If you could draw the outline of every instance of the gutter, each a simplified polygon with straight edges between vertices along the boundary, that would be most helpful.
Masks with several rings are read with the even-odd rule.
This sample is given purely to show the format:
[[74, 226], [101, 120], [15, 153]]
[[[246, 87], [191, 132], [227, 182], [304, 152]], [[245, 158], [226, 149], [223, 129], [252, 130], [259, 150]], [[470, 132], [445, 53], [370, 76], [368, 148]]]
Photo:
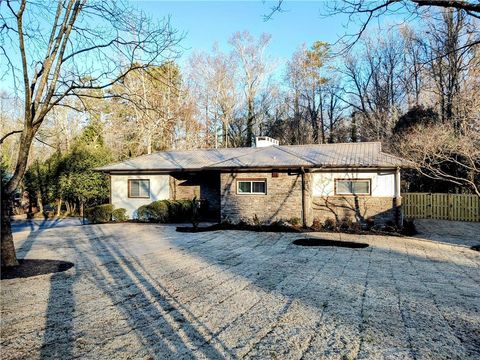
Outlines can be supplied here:
[[[255, 171], [292, 170], [299, 167], [295, 165], [286, 166], [275, 166], [253, 167], [212, 167], [190, 168], [155, 169], [125, 169], [121, 170], [111, 169], [94, 168], [93, 171], [120, 175], [125, 174], [135, 174], [139, 173], [161, 174], [177, 172], [181, 173], [186, 172], [215, 171], [221, 171], [230, 172], [235, 171], [242, 172]], [[316, 165], [314, 166], [300, 166], [300, 168], [307, 169], [311, 172], [326, 172], [334, 170], [335, 171], [367, 171], [371, 170], [376, 171], [386, 171], [384, 170], [394, 171], [398, 168], [403, 168], [399, 166], [354, 166], [350, 167], [340, 166]]]

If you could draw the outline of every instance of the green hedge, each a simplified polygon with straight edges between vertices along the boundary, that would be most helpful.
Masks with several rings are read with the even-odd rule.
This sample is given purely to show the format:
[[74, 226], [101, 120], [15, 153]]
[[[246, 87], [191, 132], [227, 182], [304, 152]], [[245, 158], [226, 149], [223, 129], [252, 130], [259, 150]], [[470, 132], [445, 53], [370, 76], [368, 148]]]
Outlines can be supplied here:
[[91, 223], [103, 223], [110, 222], [112, 218], [112, 214], [114, 209], [113, 205], [109, 204], [103, 204], [105, 205], [100, 205], [85, 209], [85, 216], [89, 221]]
[[126, 213], [126, 209], [122, 208], [117, 208], [119, 209], [114, 209], [112, 213], [112, 220], [115, 222], [123, 222], [128, 220], [128, 216]]
[[85, 218], [91, 223], [106, 223], [111, 221], [118, 222], [122, 222], [128, 220], [128, 217], [126, 213], [126, 209], [122, 208], [114, 209], [114, 206], [111, 204], [104, 204], [85, 209]]
[[137, 214], [138, 220], [146, 222], [169, 223], [190, 221], [192, 219], [193, 209], [193, 202], [190, 200], [179, 200], [175, 201], [167, 200], [159, 200], [146, 205], [144, 205], [137, 209]]
[[158, 222], [162, 223], [164, 222], [168, 222], [169, 214], [168, 206], [166, 200], [159, 200], [161, 201], [156, 201], [149, 204], [141, 206], [137, 211], [137, 216], [139, 220], [147, 222]]

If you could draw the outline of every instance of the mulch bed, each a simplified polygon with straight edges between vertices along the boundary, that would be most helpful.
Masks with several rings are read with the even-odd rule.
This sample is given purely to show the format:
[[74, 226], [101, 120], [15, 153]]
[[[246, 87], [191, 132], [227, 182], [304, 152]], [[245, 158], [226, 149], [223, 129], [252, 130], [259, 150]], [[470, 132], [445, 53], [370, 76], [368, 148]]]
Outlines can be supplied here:
[[268, 225], [252, 225], [243, 223], [235, 224], [223, 223], [213, 224], [214, 225], [200, 227], [186, 226], [180, 226], [176, 228], [176, 232], [189, 233], [193, 233], [213, 231], [224, 230], [238, 230], [260, 232], [287, 232], [291, 233], [326, 232], [326, 233], [337, 232], [348, 234], [363, 235], [375, 235], [394, 236], [401, 237], [406, 235], [392, 231], [368, 230], [362, 230], [342, 229], [336, 230], [332, 229], [328, 230], [327, 229], [305, 228], [298, 226], [293, 226], [280, 223], [275, 223]]
[[18, 259], [20, 265], [13, 267], [4, 268], [3, 266], [1, 269], [1, 279], [7, 279], [26, 278], [40, 275], [44, 275], [49, 274], [66, 271], [74, 266], [74, 264], [70, 262], [57, 260], [39, 259]]
[[221, 223], [203, 227], [199, 227], [195, 228], [191, 226], [179, 227], [175, 228], [177, 232], [192, 233], [212, 231], [225, 230], [241, 230], [245, 231], [266, 232], [285, 232], [302, 233], [303, 229], [279, 224], [265, 225], [234, 224]]
[[317, 238], [304, 238], [293, 241], [293, 244], [303, 246], [316, 246], [314, 247], [323, 246], [329, 246], [349, 248], [365, 248], [369, 246], [369, 245], [365, 243], [361, 243], [346, 241], [329, 240], [325, 239]]

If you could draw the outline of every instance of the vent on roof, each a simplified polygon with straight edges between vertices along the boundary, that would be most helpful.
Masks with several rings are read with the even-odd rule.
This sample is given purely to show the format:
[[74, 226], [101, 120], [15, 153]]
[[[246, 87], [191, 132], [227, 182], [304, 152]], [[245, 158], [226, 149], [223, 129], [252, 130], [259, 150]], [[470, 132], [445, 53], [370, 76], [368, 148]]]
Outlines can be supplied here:
[[255, 147], [264, 147], [276, 145], [279, 145], [279, 141], [275, 139], [265, 136], [260, 136], [255, 138]]

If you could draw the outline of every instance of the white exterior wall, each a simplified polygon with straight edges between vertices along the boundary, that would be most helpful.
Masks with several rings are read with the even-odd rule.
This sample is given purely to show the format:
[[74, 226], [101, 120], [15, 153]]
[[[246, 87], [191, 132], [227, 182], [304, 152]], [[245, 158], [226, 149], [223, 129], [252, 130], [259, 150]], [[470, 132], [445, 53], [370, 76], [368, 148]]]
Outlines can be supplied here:
[[334, 179], [371, 179], [371, 196], [378, 197], [395, 197], [395, 192], [396, 182], [395, 178], [396, 174], [395, 171], [381, 171], [377, 172], [319, 172], [313, 173], [313, 187], [312, 191], [314, 197], [318, 197], [335, 196], [334, 189]]
[[[169, 175], [111, 175], [111, 203], [116, 208], [126, 208], [129, 218], [136, 218], [136, 211], [140, 206], [145, 205], [157, 200], [170, 199], [169, 182]], [[150, 179], [150, 198], [128, 198], [128, 179]]]

